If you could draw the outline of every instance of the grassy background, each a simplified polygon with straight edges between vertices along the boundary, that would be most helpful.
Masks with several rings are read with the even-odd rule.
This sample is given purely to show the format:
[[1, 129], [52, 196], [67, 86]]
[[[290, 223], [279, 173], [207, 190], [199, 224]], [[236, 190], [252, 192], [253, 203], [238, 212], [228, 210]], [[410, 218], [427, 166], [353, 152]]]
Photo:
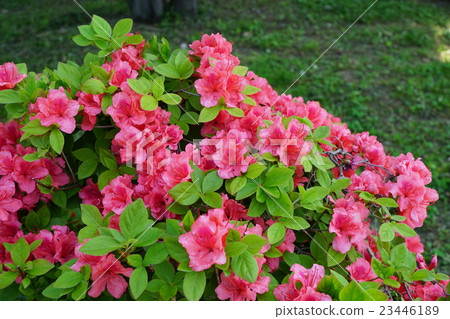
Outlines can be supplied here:
[[[406, 151], [421, 156], [433, 173], [432, 186], [440, 193], [440, 201], [429, 209], [429, 217], [424, 228], [420, 230], [426, 244], [426, 255], [438, 254], [440, 258], [440, 270], [450, 273], [450, 260], [446, 253], [450, 250], [450, 219], [447, 213], [450, 175], [449, 118], [450, 97], [448, 93], [450, 86], [450, 5], [449, 1], [380, 0], [286, 93], [318, 101], [333, 114], [340, 115], [353, 131], [368, 131], [379, 138], [387, 150], [395, 155]], [[248, 66], [259, 75], [267, 78], [274, 88], [283, 92], [340, 36], [374, 0], [292, 0], [288, 1], [246, 0], [199, 0], [198, 18], [185, 20], [169, 11], [160, 22], [154, 25], [136, 24], [134, 29], [148, 38], [154, 34], [166, 37], [173, 46], [185, 46], [205, 33], [220, 32], [234, 43], [234, 53]], [[72, 60], [80, 63], [87, 48], [79, 48], [70, 40], [77, 32], [76, 26], [90, 22], [90, 18], [72, 0], [17, 0], [3, 3], [0, 10], [0, 64], [9, 61], [26, 62], [31, 70], [41, 71], [44, 66], [56, 67], [57, 61]], [[113, 22], [130, 15], [125, 0], [80, 0], [81, 5], [91, 14], [98, 14]]]

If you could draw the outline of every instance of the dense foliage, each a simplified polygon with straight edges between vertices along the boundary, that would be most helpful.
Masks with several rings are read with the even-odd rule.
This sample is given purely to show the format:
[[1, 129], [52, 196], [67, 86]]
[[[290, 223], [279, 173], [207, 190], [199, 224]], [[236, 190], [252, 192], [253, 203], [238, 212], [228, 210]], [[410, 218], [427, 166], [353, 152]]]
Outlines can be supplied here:
[[113, 28], [102, 18], [94, 16], [91, 24], [82, 26], [74, 41], [81, 46], [93, 45], [100, 50], [97, 55], [89, 53], [81, 66], [71, 62], [58, 64], [57, 70], [45, 69], [41, 74], [26, 71], [26, 66], [9, 63], [0, 66], [0, 103], [5, 104], [10, 122], [0, 125], [0, 263], [0, 299], [59, 300], [101, 299], [187, 300], [433, 300], [447, 298], [447, 275], [434, 272], [436, 257], [428, 265], [422, 256], [423, 246], [414, 229], [423, 225], [427, 207], [438, 199], [437, 191], [425, 186], [431, 182], [431, 172], [410, 153], [394, 157], [385, 153], [382, 144], [366, 132], [355, 134], [317, 103], [275, 92], [267, 81], [240, 65], [239, 59], [231, 54], [233, 45], [219, 34], [207, 35], [191, 44], [191, 50], [171, 50], [166, 39], [146, 41], [138, 34], [131, 34], [132, 22], [128, 19], [120, 20]]

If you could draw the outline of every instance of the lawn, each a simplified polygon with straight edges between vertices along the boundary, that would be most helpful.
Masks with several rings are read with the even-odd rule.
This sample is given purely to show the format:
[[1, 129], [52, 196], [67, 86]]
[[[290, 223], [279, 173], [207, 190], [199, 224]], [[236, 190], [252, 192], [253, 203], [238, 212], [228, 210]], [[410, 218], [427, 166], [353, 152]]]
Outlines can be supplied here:
[[[450, 248], [450, 218], [447, 213], [450, 175], [449, 117], [450, 97], [448, 93], [450, 86], [450, 3], [445, 1], [380, 0], [310, 68], [312, 64], [375, 0], [297, 0], [283, 1], [245, 0], [199, 0], [199, 12], [196, 20], [182, 18], [172, 13], [167, 13], [159, 23], [154, 25], [136, 24], [134, 28], [148, 38], [153, 35], [164, 36], [175, 46], [185, 46], [205, 33], [219, 32], [233, 42], [236, 55], [257, 74], [267, 78], [274, 88], [283, 93], [302, 73], [308, 70], [286, 93], [318, 101], [331, 112], [342, 117], [353, 131], [368, 131], [379, 138], [387, 150], [395, 155], [406, 152], [421, 156], [433, 173], [432, 186], [440, 193], [440, 201], [428, 210], [430, 216], [421, 232], [426, 243], [427, 256], [437, 253], [440, 257], [440, 270], [450, 273], [450, 259], [446, 256]], [[76, 25], [89, 23], [90, 19], [72, 0], [57, 1], [45, 0], [38, 1], [19, 0], [3, 3], [0, 12], [0, 64], [9, 61], [26, 62], [31, 70], [41, 71], [45, 65], [54, 68], [57, 62], [69, 60], [81, 63], [83, 54], [89, 49], [77, 47], [70, 38], [77, 33]], [[130, 15], [125, 0], [87, 0], [78, 2], [91, 14], [98, 14], [113, 22]]]

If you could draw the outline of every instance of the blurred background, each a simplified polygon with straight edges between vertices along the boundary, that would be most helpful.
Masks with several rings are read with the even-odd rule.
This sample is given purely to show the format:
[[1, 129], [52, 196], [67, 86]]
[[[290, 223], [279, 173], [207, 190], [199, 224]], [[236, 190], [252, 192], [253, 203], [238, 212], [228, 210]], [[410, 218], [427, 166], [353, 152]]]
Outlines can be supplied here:
[[[432, 187], [438, 190], [441, 200], [429, 209], [429, 217], [420, 232], [426, 247], [426, 258], [436, 253], [439, 257], [439, 270], [450, 273], [450, 229], [450, 215], [448, 211], [450, 168], [450, 23], [450, 0], [380, 0], [286, 93], [318, 101], [331, 113], [341, 116], [352, 131], [368, 131], [379, 138], [386, 150], [394, 155], [409, 152], [421, 157], [433, 173]], [[180, 47], [185, 48], [204, 33], [221, 33], [234, 44], [234, 52], [246, 66], [259, 75], [265, 77], [276, 90], [283, 93], [375, 0], [197, 0], [196, 9], [187, 4], [192, 1], [175, 0], [170, 7], [167, 0], [155, 0], [153, 10], [135, 4], [130, 8], [129, 3], [144, 0], [77, 0], [89, 14], [97, 14], [108, 20], [111, 24], [124, 17], [140, 18], [141, 22], [135, 24], [133, 30], [149, 38], [155, 35], [167, 37], [173, 48]], [[79, 48], [70, 38], [78, 33], [77, 26], [90, 23], [90, 17], [72, 0], [0, 0], [0, 64], [10, 61], [27, 63], [29, 70], [40, 72], [45, 66], [56, 68], [57, 62], [70, 60], [81, 64], [84, 54], [92, 48]]]

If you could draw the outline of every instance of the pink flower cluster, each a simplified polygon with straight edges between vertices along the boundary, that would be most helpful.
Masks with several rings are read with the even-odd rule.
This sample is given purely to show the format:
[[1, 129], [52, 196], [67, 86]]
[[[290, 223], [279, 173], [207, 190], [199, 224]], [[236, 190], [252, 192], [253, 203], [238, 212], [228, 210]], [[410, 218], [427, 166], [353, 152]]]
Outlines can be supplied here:
[[[44, 158], [31, 162], [26, 161], [23, 157], [36, 151], [33, 147], [23, 147], [18, 141], [22, 134], [18, 123], [13, 121], [6, 124], [0, 123], [0, 230], [4, 223], [20, 227], [17, 212], [22, 209], [29, 211], [35, 207], [40, 200], [47, 202], [51, 199], [51, 195], [41, 193], [37, 186], [38, 181], [50, 176], [53, 187], [58, 188], [67, 184], [70, 180], [64, 170], [65, 164], [64, 160], [60, 158], [50, 159]], [[0, 231], [0, 237], [2, 237], [2, 231]]]

